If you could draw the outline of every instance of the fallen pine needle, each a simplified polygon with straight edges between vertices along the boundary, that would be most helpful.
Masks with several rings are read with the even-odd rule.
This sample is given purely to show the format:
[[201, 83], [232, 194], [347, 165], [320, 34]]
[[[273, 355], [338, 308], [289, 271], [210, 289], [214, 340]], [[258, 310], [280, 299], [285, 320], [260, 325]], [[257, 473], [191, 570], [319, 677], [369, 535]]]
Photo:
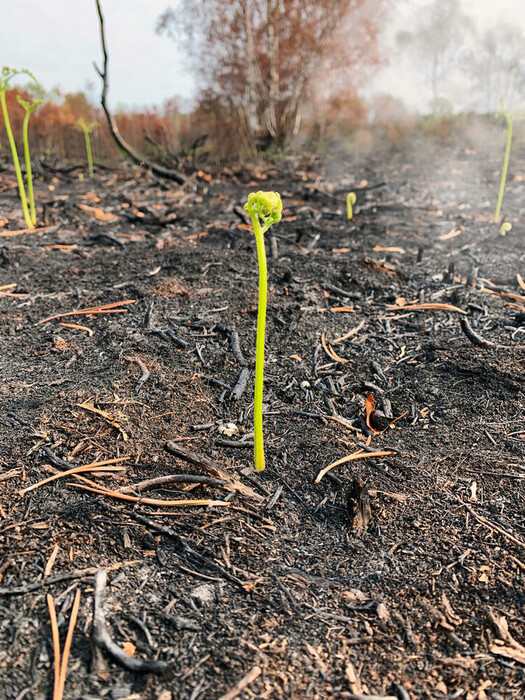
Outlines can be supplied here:
[[80, 587], [76, 593], [73, 605], [67, 634], [62, 655], [62, 659], [60, 669], [59, 683], [58, 690], [58, 695], [52, 699], [54, 700], [62, 700], [64, 691], [69, 657], [73, 635], [76, 624], [80, 603], [81, 593]]
[[348, 312], [355, 313], [355, 309], [353, 307], [349, 306], [343, 306], [341, 307], [332, 307], [330, 310], [333, 312]]
[[55, 319], [77, 315], [85, 315], [105, 313], [113, 313], [126, 311], [122, 309], [115, 308], [135, 303], [136, 300], [124, 300], [124, 301], [83, 309], [79, 309], [54, 315], [41, 320], [36, 324], [37, 326]]
[[351, 423], [340, 416], [335, 416], [325, 415], [321, 417], [325, 420], [331, 420], [357, 433], [361, 433], [362, 432]]
[[52, 552], [47, 562], [45, 567], [43, 576], [46, 578], [49, 576], [57, 556], [59, 551], [59, 545], [55, 544]]
[[365, 318], [359, 324], [344, 335], [332, 341], [332, 344], [338, 344], [346, 340], [355, 335], [362, 329], [365, 324]]
[[521, 311], [525, 312], [525, 306], [509, 302], [508, 305]]
[[410, 411], [406, 410], [404, 412], [397, 417], [393, 419], [392, 418], [391, 425], [397, 422], [407, 415], [409, 412]]
[[249, 686], [252, 682], [258, 678], [262, 671], [259, 666], [255, 666], [229, 691], [225, 694], [220, 697], [219, 700], [233, 700], [238, 697], [243, 690]]
[[61, 661], [60, 656], [60, 649], [59, 634], [57, 622], [55, 604], [51, 594], [47, 594], [47, 600], [50, 618], [54, 655], [54, 679], [53, 700], [59, 700], [60, 676]]
[[111, 414], [105, 411], [98, 409], [91, 405], [87, 401], [83, 403], [75, 404], [79, 407], [96, 414], [99, 415], [106, 420], [109, 424], [120, 432], [122, 436], [124, 441], [128, 440], [127, 434], [120, 424], [120, 422]]
[[28, 293], [20, 293], [14, 292], [18, 285], [17, 283], [13, 283], [0, 286], [0, 296], [12, 297], [19, 298], [29, 297], [31, 295]]
[[467, 314], [467, 312], [453, 305], [445, 303], [439, 303], [423, 303], [417, 304], [397, 305], [387, 304], [386, 307], [388, 310], [395, 311], [434, 310], [440, 310], [454, 312], [463, 314]]
[[54, 226], [47, 226], [49, 227], [33, 228], [28, 228], [20, 230], [10, 231], [4, 231], [0, 232], [0, 237], [5, 237], [16, 236], [29, 233], [40, 233], [48, 230], [54, 228]]
[[376, 497], [378, 495], [382, 495], [389, 498], [401, 503], [408, 501], [408, 495], [401, 493], [397, 493], [387, 492], [382, 490], [376, 489], [370, 489], [368, 494], [372, 497]]
[[390, 252], [403, 254], [406, 252], [404, 248], [400, 247], [384, 247], [379, 245], [375, 245], [373, 249], [376, 252]]
[[74, 483], [69, 483], [68, 485], [84, 490], [96, 493], [100, 495], [110, 496], [119, 499], [149, 505], [172, 507], [181, 506], [222, 506], [229, 507], [231, 502], [223, 501], [215, 501], [208, 499], [184, 499], [169, 501], [133, 496], [101, 487], [97, 489]]
[[481, 287], [479, 291], [490, 294], [497, 297], [504, 297], [509, 298], [515, 301], [521, 302], [525, 302], [525, 296], [516, 294], [510, 292], [500, 291], [493, 290], [486, 287]]
[[362, 450], [358, 450], [358, 451], [335, 461], [320, 471], [316, 478], [314, 483], [318, 484], [326, 474], [335, 467], [347, 462], [361, 459], [386, 456], [396, 454], [396, 452], [392, 451], [365, 452]]
[[125, 467], [119, 466], [108, 467], [107, 465], [113, 465], [116, 463], [129, 460], [130, 456], [117, 458], [75, 467], [66, 471], [55, 474], [39, 482], [20, 491], [19, 494], [22, 496], [31, 491], [45, 484], [65, 476], [73, 475], [84, 472], [95, 471], [120, 471], [125, 470]]
[[77, 330], [81, 330], [87, 332], [91, 338], [94, 334], [93, 330], [88, 327], [82, 325], [62, 322], [63, 323], [59, 323], [60, 326]]
[[445, 234], [443, 234], [439, 236], [439, 240], [448, 240], [453, 238], [461, 234], [461, 229], [452, 229], [451, 231]]
[[348, 363], [348, 360], [340, 357], [326, 341], [325, 333], [323, 332], [321, 335], [321, 339], [322, 345], [327, 355], [333, 360], [339, 363]]

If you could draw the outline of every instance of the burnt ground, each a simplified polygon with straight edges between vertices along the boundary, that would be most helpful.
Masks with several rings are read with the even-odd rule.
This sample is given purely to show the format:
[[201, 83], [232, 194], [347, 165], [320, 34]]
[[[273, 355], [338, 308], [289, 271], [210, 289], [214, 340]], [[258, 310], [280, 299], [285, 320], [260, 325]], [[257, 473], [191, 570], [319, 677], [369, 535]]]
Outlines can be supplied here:
[[[523, 152], [515, 148], [502, 212], [514, 228], [504, 237], [492, 221], [503, 149], [473, 149], [415, 142], [412, 146], [379, 154], [357, 153], [344, 159], [288, 161], [194, 175], [182, 189], [133, 170], [98, 171], [92, 181], [78, 179], [78, 171], [42, 170], [36, 186], [42, 232], [6, 236], [22, 226], [13, 173], [4, 160], [1, 173], [0, 295], [0, 471], [1, 515], [0, 662], [4, 698], [50, 698], [53, 691], [53, 649], [46, 594], [54, 596], [63, 644], [77, 587], [82, 593], [65, 691], [65, 698], [347, 698], [374, 695], [402, 698], [525, 698], [525, 517], [525, 294], [517, 275], [525, 276]], [[276, 188], [283, 195], [284, 219], [269, 232], [269, 303], [265, 386], [267, 470], [256, 475], [251, 468], [251, 416], [257, 294], [256, 246], [240, 212], [248, 191]], [[169, 507], [123, 500], [79, 489], [76, 477], [60, 478], [21, 495], [19, 491], [65, 469], [60, 459], [74, 466], [127, 456], [124, 471], [83, 476], [114, 491], [160, 475], [211, 475], [199, 462], [205, 456], [246, 487], [244, 495], [216, 483], [167, 483], [140, 494], [151, 499], [211, 498], [230, 505]], [[169, 666], [163, 675], [127, 671], [104, 652], [93, 664], [91, 627], [94, 572], [108, 570], [106, 616], [115, 643], [136, 645], [135, 658], [163, 660]], [[469, 324], [488, 346], [473, 345], [461, 328], [459, 312], [394, 310], [388, 306], [414, 302], [452, 304], [468, 312]], [[379, 410], [400, 419], [373, 436], [365, 420], [364, 399], [370, 394]], [[316, 484], [317, 472], [335, 460], [366, 448], [395, 454], [340, 464]], [[40, 323], [49, 316], [129, 300], [122, 313], [71, 316]], [[244, 393], [231, 398], [245, 359], [251, 375]], [[167, 441], [197, 455], [196, 465], [165, 451]], [[345, 218], [345, 195], [351, 189], [358, 195], [354, 221]], [[368, 423], [382, 428], [390, 422], [377, 413]], [[357, 517], [347, 498], [358, 494]], [[359, 512], [371, 517], [359, 528]], [[150, 373], [143, 383], [140, 360]]]

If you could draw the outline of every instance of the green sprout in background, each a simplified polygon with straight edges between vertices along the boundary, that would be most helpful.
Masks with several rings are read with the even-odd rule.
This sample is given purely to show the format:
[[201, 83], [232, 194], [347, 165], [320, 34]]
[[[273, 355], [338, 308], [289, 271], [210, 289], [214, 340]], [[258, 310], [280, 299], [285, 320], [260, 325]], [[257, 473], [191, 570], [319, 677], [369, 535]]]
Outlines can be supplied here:
[[76, 122], [77, 125], [80, 126], [83, 131], [85, 139], [86, 149], [88, 164], [88, 171], [91, 178], [94, 174], [93, 169], [93, 164], [91, 144], [90, 135], [93, 131], [99, 124], [96, 120], [88, 125], [83, 118], [79, 118]]
[[9, 143], [15, 168], [21, 203], [23, 212], [27, 227], [31, 229], [35, 227], [28, 206], [26, 194], [17, 150], [8, 114], [6, 98], [6, 93], [10, 86], [10, 81], [17, 75], [23, 74], [29, 76], [38, 87], [38, 82], [34, 76], [27, 70], [17, 70], [4, 66], [0, 74], [0, 102]]
[[19, 105], [22, 106], [25, 111], [25, 115], [23, 125], [23, 139], [26, 168], [26, 172], [28, 195], [29, 199], [30, 213], [31, 220], [33, 225], [36, 225], [36, 212], [33, 187], [32, 172], [28, 136], [28, 126], [30, 117], [33, 112], [43, 101], [42, 99], [35, 99], [31, 102], [25, 100], [18, 95], [16, 99]]
[[521, 115], [519, 116], [511, 114], [504, 106], [503, 100], [501, 102], [501, 110], [498, 115], [503, 115], [507, 122], [507, 137], [506, 148], [502, 172], [499, 192], [496, 209], [494, 217], [494, 223], [498, 223], [500, 218], [500, 214], [504, 192], [507, 177], [513, 133], [513, 122], [525, 118], [525, 116]]
[[252, 220], [256, 240], [259, 269], [259, 291], [256, 352], [254, 407], [254, 459], [256, 471], [262, 471], [265, 467], [263, 430], [263, 395], [265, 330], [267, 299], [267, 270], [264, 234], [272, 224], [279, 222], [282, 216], [282, 204], [280, 196], [277, 192], [266, 192], [260, 191], [256, 193], [250, 193], [244, 208]]
[[346, 199], [347, 207], [347, 216], [348, 220], [352, 220], [353, 218], [353, 205], [355, 205], [357, 200], [356, 195], [354, 192], [350, 192], [347, 196], [347, 201]]
[[512, 228], [512, 224], [509, 222], [503, 222], [501, 226], [499, 231], [502, 236], [505, 236]]

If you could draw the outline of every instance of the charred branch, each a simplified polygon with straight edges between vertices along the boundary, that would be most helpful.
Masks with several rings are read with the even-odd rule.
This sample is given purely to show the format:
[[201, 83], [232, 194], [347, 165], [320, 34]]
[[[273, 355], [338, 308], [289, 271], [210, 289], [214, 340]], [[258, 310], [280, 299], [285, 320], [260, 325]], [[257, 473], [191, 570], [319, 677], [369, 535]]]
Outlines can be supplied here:
[[101, 70], [95, 63], [95, 68], [102, 81], [101, 105], [107, 120], [110, 132], [118, 147], [134, 161], [140, 165], [149, 169], [155, 174], [175, 181], [180, 184], [184, 184], [186, 180], [184, 176], [177, 171], [155, 163], [141, 156], [125, 139], [119, 131], [118, 125], [107, 104], [107, 97], [109, 88], [108, 65], [108, 55], [105, 34], [104, 19], [101, 7], [100, 0], [95, 0], [96, 4], [99, 21], [101, 44], [103, 56], [103, 65]]

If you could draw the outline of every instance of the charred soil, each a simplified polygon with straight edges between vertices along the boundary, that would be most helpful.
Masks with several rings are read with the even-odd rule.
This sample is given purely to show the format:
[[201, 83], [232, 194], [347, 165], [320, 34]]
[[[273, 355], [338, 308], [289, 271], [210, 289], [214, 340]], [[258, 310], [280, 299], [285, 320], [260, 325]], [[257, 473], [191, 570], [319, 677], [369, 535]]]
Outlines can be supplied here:
[[[41, 223], [37, 232], [21, 233], [14, 174], [4, 161], [0, 179], [0, 387], [0, 662], [3, 698], [47, 698], [53, 690], [53, 648], [46, 594], [54, 597], [63, 644], [76, 589], [83, 591], [66, 680], [65, 698], [347, 698], [370, 695], [403, 698], [523, 698], [525, 675], [525, 300], [524, 175], [511, 168], [503, 209], [514, 228], [504, 237], [492, 220], [501, 154], [439, 146], [433, 163], [416, 147], [375, 156], [349, 157], [345, 165], [308, 159], [195, 174], [182, 188], [134, 170], [102, 171], [81, 183], [74, 172], [41, 169], [37, 190]], [[269, 295], [265, 386], [266, 472], [253, 473], [251, 431], [257, 288], [255, 242], [241, 208], [249, 192], [259, 188], [280, 191], [284, 206], [283, 220], [268, 233]], [[93, 648], [92, 603], [96, 570], [108, 571], [105, 613], [112, 640], [139, 659], [167, 662], [164, 674], [132, 672]], [[62, 477], [21, 494], [25, 488], [72, 467], [125, 457], [121, 471]], [[341, 463], [315, 483], [323, 467], [359, 450], [392, 454]], [[215, 506], [163, 506], [158, 500], [213, 499]], [[357, 194], [353, 221], [346, 220], [345, 197], [350, 190]], [[180, 480], [136, 488], [140, 481], [181, 474]], [[83, 490], [97, 484], [113, 494]]]

